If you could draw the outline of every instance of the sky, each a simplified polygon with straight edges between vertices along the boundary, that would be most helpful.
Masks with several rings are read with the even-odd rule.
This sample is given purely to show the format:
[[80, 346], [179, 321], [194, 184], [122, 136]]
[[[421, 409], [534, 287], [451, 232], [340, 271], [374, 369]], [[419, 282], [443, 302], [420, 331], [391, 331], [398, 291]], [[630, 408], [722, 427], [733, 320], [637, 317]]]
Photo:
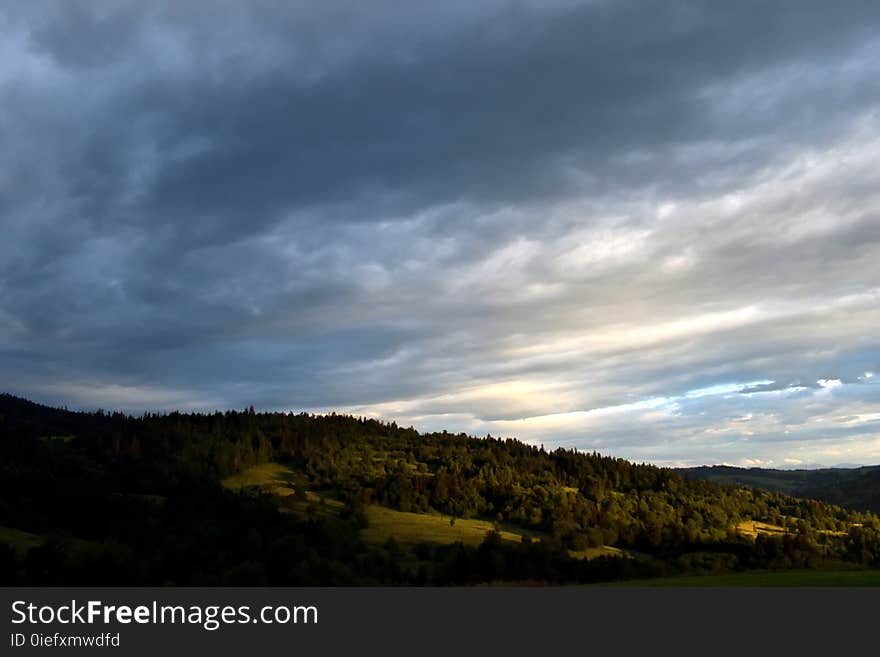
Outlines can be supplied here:
[[515, 437], [550, 448], [562, 446], [664, 465], [728, 464], [787, 468], [880, 463], [880, 5], [874, 1], [674, 2], [585, 1], [304, 2], [3, 2], [0, 14], [0, 389], [44, 403], [131, 412], [243, 408], [354, 413], [417, 428]]

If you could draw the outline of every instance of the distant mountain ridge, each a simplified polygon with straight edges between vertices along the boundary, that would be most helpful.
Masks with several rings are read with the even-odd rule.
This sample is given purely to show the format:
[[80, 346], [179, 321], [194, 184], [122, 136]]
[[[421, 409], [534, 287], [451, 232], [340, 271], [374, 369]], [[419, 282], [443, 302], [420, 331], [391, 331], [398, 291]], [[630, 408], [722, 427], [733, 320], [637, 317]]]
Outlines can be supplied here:
[[880, 512], [880, 465], [866, 466], [851, 468], [834, 468], [783, 470], [760, 468], [745, 468], [717, 465], [675, 469], [685, 478], [706, 480], [718, 484], [752, 487], [801, 497], [817, 499], [855, 510]]

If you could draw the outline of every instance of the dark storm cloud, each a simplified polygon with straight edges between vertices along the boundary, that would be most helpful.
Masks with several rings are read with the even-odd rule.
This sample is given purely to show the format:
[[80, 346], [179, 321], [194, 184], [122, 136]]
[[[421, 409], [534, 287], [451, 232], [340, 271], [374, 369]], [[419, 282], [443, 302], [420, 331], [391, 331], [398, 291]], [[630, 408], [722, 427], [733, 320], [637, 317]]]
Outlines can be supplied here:
[[[122, 88], [98, 109], [73, 167], [76, 190], [90, 216], [112, 215], [107, 221], [163, 222], [182, 240], [226, 241], [260, 229], [298, 208], [333, 205], [346, 220], [403, 212], [462, 198], [487, 203], [532, 202], [543, 197], [583, 192], [584, 177], [595, 189], [660, 182], [666, 176], [653, 157], [667, 157], [667, 148], [708, 139], [727, 141], [800, 131], [815, 113], [837, 109], [829, 122], [808, 122], [810, 132], [832, 129], [850, 101], [876, 98], [876, 85], [854, 86], [852, 78], [837, 81], [824, 67], [867, 41], [878, 10], [869, 4], [786, 3], [706, 7], [685, 3], [672, 5], [659, 20], [648, 20], [642, 3], [599, 3], [547, 11], [532, 8], [482, 15], [442, 38], [419, 38], [418, 12], [398, 22], [416, 35], [398, 33], [394, 16], [375, 42], [365, 38], [354, 53], [339, 63], [316, 47], [315, 62], [298, 55], [301, 40], [314, 40], [307, 15], [286, 20], [282, 8], [259, 6], [240, 39], [278, 42], [276, 59], [247, 66], [248, 51], [225, 41], [239, 12], [180, 16], [172, 10], [141, 15], [133, 9], [114, 10], [98, 20], [85, 4], [42, 19], [28, 45], [86, 84], [109, 82]], [[820, 94], [807, 74], [801, 89], [737, 109], [736, 121], [717, 115], [712, 90], [762, 72], [792, 65], [815, 68], [822, 78]], [[163, 162], [134, 207], [121, 218], [113, 201], [128, 193], [140, 138]], [[170, 76], [158, 50], [176, 37], [181, 57], [203, 64]], [[641, 166], [620, 158], [633, 150], [646, 153], [651, 161]], [[357, 35], [357, 25], [341, 24], [339, 38]], [[149, 40], [148, 34], [164, 30], [168, 36]], [[104, 72], [123, 67], [108, 80]], [[311, 66], [322, 72], [312, 80]]]
[[[792, 389], [795, 381], [824, 396], [819, 380], [841, 380], [847, 390], [875, 390], [862, 380], [880, 361], [874, 332], [880, 209], [876, 176], [880, 6], [872, 2], [674, 3], [601, 2], [328, 3], [26, 3], [0, 8], [0, 223], [0, 373], [13, 391], [60, 403], [147, 408], [239, 406], [358, 409], [412, 420], [421, 426], [520, 431], [504, 422], [648, 402], [653, 419], [654, 458], [684, 458], [691, 422], [659, 417], [651, 398], [696, 409], [688, 392], [739, 382], [744, 404]], [[633, 426], [601, 425], [575, 414], [573, 426], [524, 428], [526, 437], [565, 439], [601, 429], [611, 445], [627, 446]], [[870, 415], [866, 396], [840, 425], [844, 434]], [[725, 409], [714, 407], [693, 427], [725, 422]], [[766, 440], [786, 434], [765, 424]]]

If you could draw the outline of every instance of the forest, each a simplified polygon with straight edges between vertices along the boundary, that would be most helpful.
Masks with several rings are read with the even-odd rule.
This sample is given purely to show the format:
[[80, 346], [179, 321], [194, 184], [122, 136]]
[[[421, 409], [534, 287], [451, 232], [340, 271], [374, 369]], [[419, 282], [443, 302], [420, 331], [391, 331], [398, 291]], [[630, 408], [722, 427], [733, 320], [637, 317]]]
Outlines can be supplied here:
[[698, 478], [719, 483], [730, 483], [786, 493], [800, 497], [814, 498], [842, 506], [880, 513], [880, 466], [872, 466], [782, 470], [763, 468], [741, 468], [717, 465], [709, 467], [682, 468], [677, 471], [685, 478]]
[[[0, 396], [0, 584], [39, 585], [502, 585], [581, 584], [682, 575], [801, 569], [854, 570], [880, 567], [880, 519], [870, 511], [731, 483], [715, 483], [667, 469], [589, 452], [561, 449], [549, 450], [515, 440], [446, 433], [424, 433], [389, 422], [349, 416], [241, 411], [128, 415], [116, 412], [76, 412], [44, 406], [6, 394]], [[486, 527], [476, 540], [414, 539], [407, 525], [424, 519], [450, 531]], [[284, 473], [281, 480], [261, 483], [254, 474], [270, 470]], [[378, 527], [381, 518], [392, 518], [395, 524]]]

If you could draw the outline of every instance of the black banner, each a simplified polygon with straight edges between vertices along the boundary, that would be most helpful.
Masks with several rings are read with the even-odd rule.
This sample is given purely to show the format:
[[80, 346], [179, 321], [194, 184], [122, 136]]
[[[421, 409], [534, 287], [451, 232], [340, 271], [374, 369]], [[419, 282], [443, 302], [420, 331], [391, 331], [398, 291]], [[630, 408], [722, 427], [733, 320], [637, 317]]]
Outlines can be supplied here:
[[657, 650], [704, 654], [725, 648], [764, 652], [769, 649], [822, 648], [837, 650], [873, 630], [878, 589], [622, 589], [598, 588], [394, 588], [107, 588], [2, 588], [4, 654], [24, 655], [56, 650], [78, 654], [101, 652], [118, 655], [197, 654], [240, 655], [245, 651], [270, 650], [279, 654], [342, 654], [351, 650], [371, 654], [474, 654], [480, 651], [541, 655], [560, 651], [618, 650], [623, 654]]

